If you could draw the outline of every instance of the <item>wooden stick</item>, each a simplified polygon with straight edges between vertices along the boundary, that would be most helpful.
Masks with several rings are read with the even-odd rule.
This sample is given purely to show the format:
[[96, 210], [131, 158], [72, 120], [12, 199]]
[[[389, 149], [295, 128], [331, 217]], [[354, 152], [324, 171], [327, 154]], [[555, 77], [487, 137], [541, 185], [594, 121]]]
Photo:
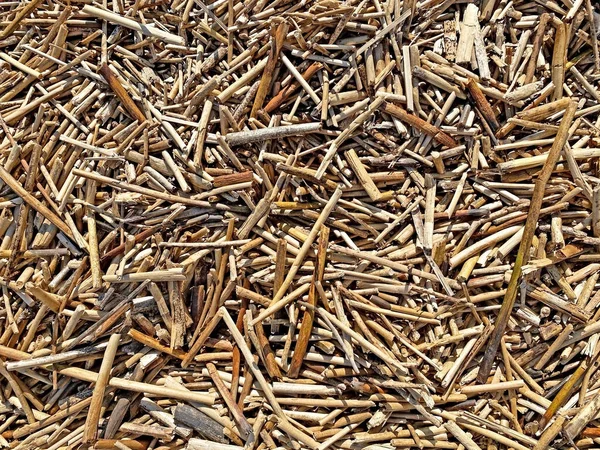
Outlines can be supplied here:
[[86, 421], [83, 437], [83, 442], [87, 443], [95, 441], [98, 435], [98, 424], [101, 417], [105, 391], [110, 378], [111, 369], [120, 343], [121, 334], [113, 334], [109, 339], [95, 385]]
[[331, 196], [311, 230], [299, 251], [282, 284], [277, 292], [275, 293], [271, 304], [273, 305], [281, 300], [290, 286], [302, 263], [317, 236], [326, 220], [335, 207], [342, 194], [342, 190], [339, 186]]
[[[304, 357], [308, 347], [310, 335], [311, 335], [314, 321], [314, 310], [308, 308], [303, 315], [302, 323], [299, 330], [299, 334], [294, 351], [293, 357], [287, 372], [288, 376], [292, 378], [296, 378], [304, 361]], [[317, 253], [317, 267], [312, 279], [308, 295], [308, 303], [316, 308], [317, 303], [316, 282], [322, 282], [324, 274], [327, 257], [327, 250], [330, 228], [324, 227], [320, 230], [319, 237], [319, 243]]]
[[445, 146], [452, 148], [457, 146], [456, 141], [448, 135], [439, 129], [416, 116], [410, 114], [398, 106], [386, 102], [383, 105], [383, 110], [387, 113], [403, 121], [416, 128], [420, 131], [428, 135], [433, 137], [436, 141]]
[[539, 216], [539, 211], [542, 205], [544, 189], [551, 175], [557, 160], [566, 142], [569, 129], [574, 118], [576, 105], [571, 103], [566, 110], [554, 143], [549, 153], [546, 161], [537, 179], [533, 197], [531, 201], [523, 235], [509, 284], [497, 319], [495, 328], [493, 332], [478, 374], [478, 381], [485, 382], [491, 370], [491, 367], [515, 301], [523, 264], [527, 263], [529, 251]]
[[82, 9], [82, 13], [94, 17], [116, 24], [135, 31], [149, 37], [155, 37], [161, 39], [170, 44], [179, 45], [185, 45], [185, 41], [182, 37], [163, 31], [153, 26], [146, 25], [112, 12], [89, 5], [85, 5]]
[[239, 428], [243, 438], [247, 440], [251, 438], [252, 432], [252, 427], [244, 416], [243, 412], [233, 400], [227, 388], [219, 376], [216, 368], [214, 364], [208, 362], [207, 366], [210, 376], [220, 395], [223, 399], [237, 424]]

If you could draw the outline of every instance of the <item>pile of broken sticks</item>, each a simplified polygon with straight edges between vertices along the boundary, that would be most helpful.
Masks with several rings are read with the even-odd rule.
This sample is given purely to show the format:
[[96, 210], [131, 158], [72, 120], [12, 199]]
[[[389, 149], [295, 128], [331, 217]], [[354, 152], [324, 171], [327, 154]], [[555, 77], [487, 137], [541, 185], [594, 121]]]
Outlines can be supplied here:
[[595, 0], [445, 0], [275, 0], [107, 0], [99, 1], [7, 0], [0, 5], [0, 448], [16, 449], [349, 449], [389, 450], [393, 448], [490, 449], [588, 448], [600, 445], [600, 181], [600, 17]]

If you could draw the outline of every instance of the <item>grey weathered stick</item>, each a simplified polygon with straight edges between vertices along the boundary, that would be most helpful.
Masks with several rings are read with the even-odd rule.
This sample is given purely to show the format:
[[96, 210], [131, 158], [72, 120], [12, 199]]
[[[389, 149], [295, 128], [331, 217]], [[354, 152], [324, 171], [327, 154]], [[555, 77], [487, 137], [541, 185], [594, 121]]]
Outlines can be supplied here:
[[291, 136], [300, 136], [317, 132], [321, 129], [321, 124], [317, 122], [313, 123], [291, 125], [276, 127], [271, 127], [254, 130], [229, 133], [225, 136], [226, 142], [231, 146], [236, 146], [276, 139], [280, 139]]

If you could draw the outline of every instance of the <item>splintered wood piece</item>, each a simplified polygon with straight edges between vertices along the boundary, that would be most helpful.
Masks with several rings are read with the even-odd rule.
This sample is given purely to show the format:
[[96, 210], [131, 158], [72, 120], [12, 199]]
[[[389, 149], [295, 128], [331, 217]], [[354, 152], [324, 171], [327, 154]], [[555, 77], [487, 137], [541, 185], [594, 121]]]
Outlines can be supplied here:
[[476, 31], [479, 24], [478, 20], [479, 10], [476, 4], [469, 4], [466, 8], [461, 22], [460, 23], [460, 39], [459, 39], [456, 51], [456, 62], [460, 64], [470, 62], [474, 48]]
[[103, 64], [100, 68], [100, 72], [109, 85], [112, 90], [121, 101], [126, 109], [139, 123], [143, 123], [146, 119], [145, 115], [141, 111], [130, 96], [114, 74], [113, 73], [107, 64]]
[[538, 63], [538, 59], [546, 30], [546, 28], [551, 18], [550, 14], [546, 13], [542, 13], [540, 17], [533, 43], [533, 46], [529, 61], [527, 66], [525, 79], [524, 84], [529, 84], [533, 80]]
[[243, 412], [231, 397], [230, 393], [218, 374], [215, 365], [208, 362], [207, 366], [210, 376], [217, 389], [217, 390], [227, 405], [227, 406], [239, 428], [243, 438], [249, 439], [252, 432], [252, 427], [244, 416]]
[[586, 405], [582, 407], [576, 415], [566, 425], [563, 430], [567, 438], [572, 440], [582, 431], [584, 427], [596, 417], [600, 408], [600, 395], [597, 393]]
[[273, 28], [271, 33], [272, 35], [271, 47], [267, 63], [264, 74], [260, 81], [255, 97], [251, 112], [249, 117], [256, 117], [258, 112], [262, 107], [270, 86], [273, 74], [278, 61], [279, 55], [282, 49], [287, 32], [288, 27], [286, 22], [282, 22]]
[[345, 155], [348, 163], [356, 175], [360, 183], [363, 187], [369, 196], [373, 201], [377, 201], [381, 198], [381, 193], [371, 178], [354, 150], [348, 150]]
[[421, 132], [433, 137], [436, 141], [445, 146], [450, 147], [456, 147], [457, 145], [455, 140], [438, 128], [418, 117], [410, 114], [398, 106], [385, 102], [383, 105], [383, 110], [393, 116], [405, 122], [414, 127]]
[[85, 4], [81, 11], [85, 14], [113, 23], [138, 32], [149, 37], [155, 37], [161, 39], [170, 44], [179, 45], [185, 45], [185, 41], [182, 37], [166, 32], [155, 26], [142, 24], [134, 20], [122, 16], [122, 15], [92, 6]]
[[472, 97], [488, 124], [494, 133], [499, 128], [499, 124], [495, 116], [495, 114], [491, 106], [487, 100], [484, 94], [475, 80], [470, 77], [467, 83], [467, 87]]

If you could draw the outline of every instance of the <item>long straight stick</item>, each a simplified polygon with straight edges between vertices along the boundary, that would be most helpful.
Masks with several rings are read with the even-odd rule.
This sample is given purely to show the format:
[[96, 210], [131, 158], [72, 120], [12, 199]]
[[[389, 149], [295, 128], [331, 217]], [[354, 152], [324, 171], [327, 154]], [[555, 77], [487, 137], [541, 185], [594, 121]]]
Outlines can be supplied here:
[[496, 320], [495, 327], [488, 344], [478, 374], [478, 380], [481, 384], [486, 382], [491, 370], [492, 364], [512, 311], [515, 302], [523, 265], [527, 263], [543, 200], [546, 185], [553, 171], [560, 154], [568, 139], [568, 131], [573, 121], [577, 107], [576, 102], [570, 102], [566, 109], [554, 143], [548, 154], [546, 161], [536, 181], [522, 238], [511, 276], [500, 311]]

